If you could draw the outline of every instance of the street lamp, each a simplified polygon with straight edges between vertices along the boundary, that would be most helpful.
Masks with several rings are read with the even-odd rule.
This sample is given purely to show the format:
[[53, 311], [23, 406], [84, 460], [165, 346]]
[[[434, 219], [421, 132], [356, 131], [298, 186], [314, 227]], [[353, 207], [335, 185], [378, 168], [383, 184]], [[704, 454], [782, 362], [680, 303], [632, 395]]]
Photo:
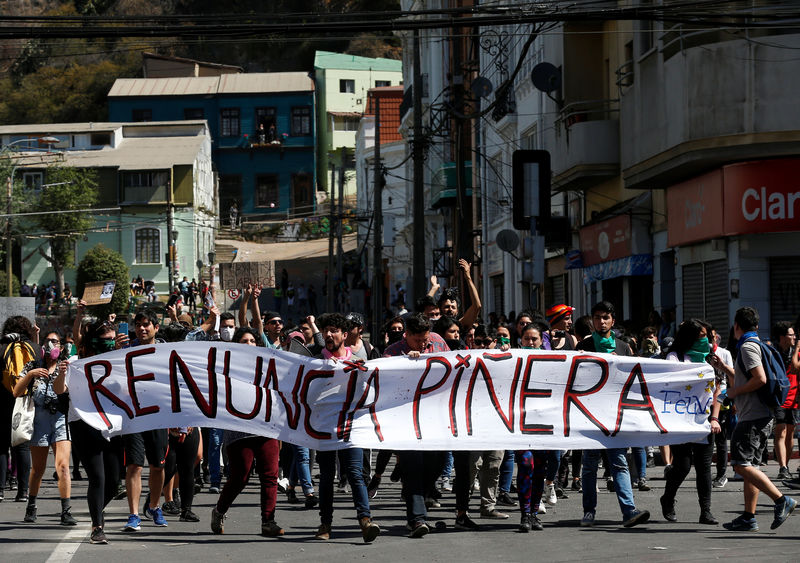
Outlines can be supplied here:
[[[12, 229], [11, 224], [13, 185], [13, 177], [19, 165], [15, 165], [12, 169], [7, 181], [7, 212], [8, 216], [6, 224], [6, 272], [7, 294], [8, 298], [12, 296], [12, 256], [13, 248], [11, 234]], [[0, 150], [0, 154], [10, 152], [16, 145], [24, 143], [30, 143], [34, 141], [48, 145], [48, 150], [50, 145], [59, 143], [61, 140], [52, 136], [44, 136], [44, 137], [20, 139], [11, 142], [6, 145]], [[30, 150], [36, 150], [36, 148], [31, 147]]]

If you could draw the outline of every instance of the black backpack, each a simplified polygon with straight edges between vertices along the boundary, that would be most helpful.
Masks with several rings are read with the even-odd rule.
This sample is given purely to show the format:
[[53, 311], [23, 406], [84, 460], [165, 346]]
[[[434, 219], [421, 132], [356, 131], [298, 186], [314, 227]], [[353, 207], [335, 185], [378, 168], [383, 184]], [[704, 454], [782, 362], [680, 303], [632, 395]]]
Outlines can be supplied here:
[[[743, 342], [755, 342], [759, 345], [762, 359], [762, 365], [768, 381], [756, 391], [760, 401], [766, 406], [772, 409], [780, 407], [785, 403], [789, 390], [790, 384], [782, 356], [776, 349], [757, 338], [750, 337]], [[736, 359], [741, 369], [749, 380], [751, 376], [744, 367], [741, 353]]]

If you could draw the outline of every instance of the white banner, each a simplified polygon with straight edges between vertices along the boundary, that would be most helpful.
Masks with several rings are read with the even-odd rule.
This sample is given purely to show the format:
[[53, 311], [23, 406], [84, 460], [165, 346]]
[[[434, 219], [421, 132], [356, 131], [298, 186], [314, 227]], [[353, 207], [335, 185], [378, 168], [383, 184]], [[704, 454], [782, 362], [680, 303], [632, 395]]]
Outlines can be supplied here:
[[184, 342], [129, 348], [73, 362], [68, 374], [71, 402], [83, 420], [109, 435], [132, 433], [150, 429], [185, 426], [218, 427], [271, 437], [321, 450], [354, 446], [367, 448], [445, 450], [524, 449], [580, 449], [656, 445], [697, 441], [706, 437], [714, 382], [713, 369], [706, 363], [681, 363], [593, 353], [516, 350], [503, 353], [481, 349], [425, 355], [418, 359], [395, 357], [360, 363], [313, 359], [271, 349], [219, 342]]

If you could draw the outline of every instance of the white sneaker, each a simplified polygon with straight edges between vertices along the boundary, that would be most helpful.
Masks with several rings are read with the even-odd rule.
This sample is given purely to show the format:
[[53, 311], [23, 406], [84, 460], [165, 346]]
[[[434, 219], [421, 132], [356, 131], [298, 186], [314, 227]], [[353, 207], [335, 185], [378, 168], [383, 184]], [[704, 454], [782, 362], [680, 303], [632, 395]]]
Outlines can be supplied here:
[[547, 514], [546, 505], [544, 502], [540, 502], [539, 509], [537, 513], [540, 515]]
[[556, 505], [557, 501], [557, 496], [555, 490], [555, 484], [550, 484], [546, 485], [545, 494], [545, 503], [551, 506]]

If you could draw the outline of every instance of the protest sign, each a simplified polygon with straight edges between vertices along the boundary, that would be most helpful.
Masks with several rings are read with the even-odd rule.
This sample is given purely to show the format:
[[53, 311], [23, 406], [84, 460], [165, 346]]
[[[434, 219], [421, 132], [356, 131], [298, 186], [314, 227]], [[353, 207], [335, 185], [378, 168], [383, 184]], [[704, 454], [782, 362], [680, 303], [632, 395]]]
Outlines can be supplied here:
[[10, 317], [15, 316], [23, 316], [29, 319], [32, 323], [35, 322], [35, 297], [2, 297], [0, 300], [0, 322], [3, 322]]
[[87, 283], [85, 286], [82, 299], [86, 302], [87, 305], [100, 305], [110, 303], [115, 289], [116, 281], [114, 280], [108, 280], [104, 281], [100, 281]]
[[275, 283], [274, 262], [269, 261], [263, 262], [248, 262], [226, 263], [220, 264], [220, 283], [223, 290], [243, 289], [249, 284], [265, 287], [274, 287]]
[[188, 342], [124, 349], [71, 363], [68, 382], [73, 405], [81, 419], [109, 435], [171, 427], [204, 426], [248, 432], [322, 450], [354, 446], [368, 448], [446, 450], [523, 449], [583, 449], [683, 443], [703, 439], [709, 434], [708, 420], [714, 383], [713, 369], [706, 363], [683, 363], [592, 353], [519, 350], [504, 352], [473, 350], [424, 355], [420, 358], [394, 357], [362, 362], [313, 359], [278, 350], [220, 342]]

